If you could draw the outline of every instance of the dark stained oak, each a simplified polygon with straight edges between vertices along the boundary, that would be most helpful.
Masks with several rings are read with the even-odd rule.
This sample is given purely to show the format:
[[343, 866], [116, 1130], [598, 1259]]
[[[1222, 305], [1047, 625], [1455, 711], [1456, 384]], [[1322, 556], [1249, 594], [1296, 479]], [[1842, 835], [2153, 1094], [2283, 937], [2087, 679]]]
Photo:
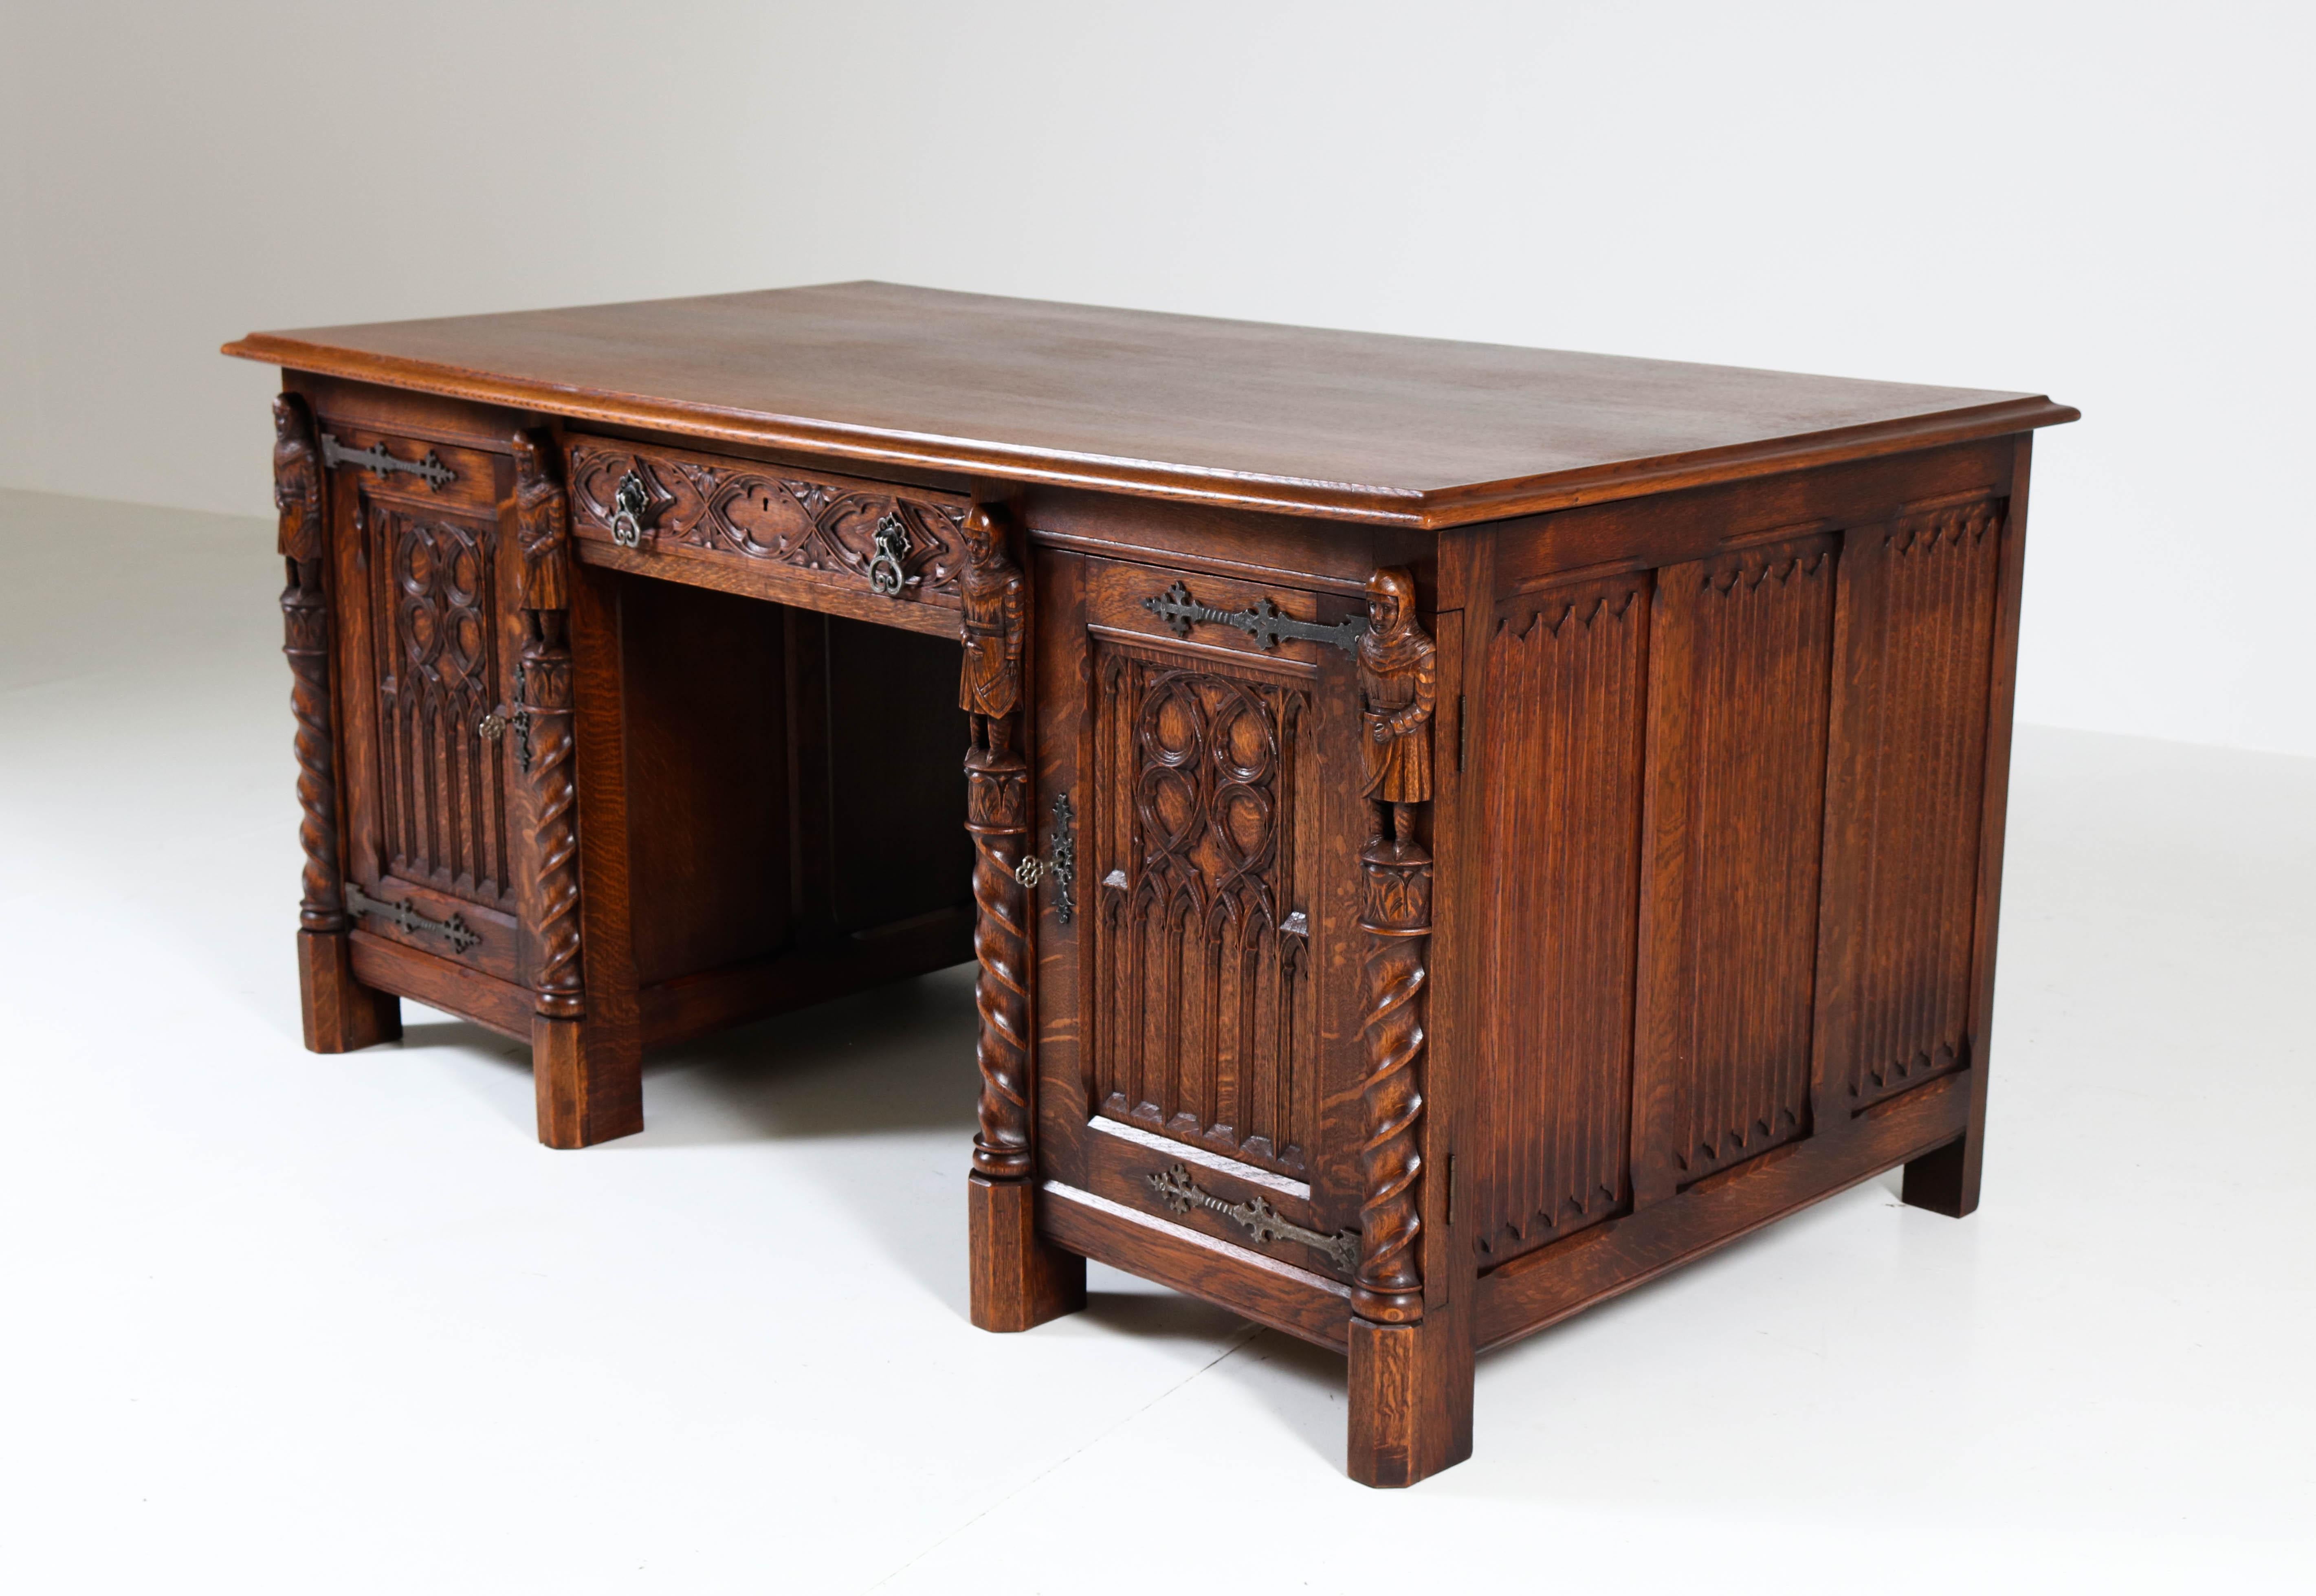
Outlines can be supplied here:
[[971, 1323], [1023, 1332], [1084, 1306], [1087, 1260], [1128, 1270], [1346, 1356], [1348, 1475], [1373, 1487], [1411, 1486], [1471, 1454], [1475, 1359], [1893, 1166], [1911, 1205], [1961, 1217], [1980, 1199], [2031, 431], [2076, 415], [2044, 398], [1031, 303], [868, 283], [248, 337], [228, 352], [286, 366], [276, 455], [305, 867], [298, 954], [307, 1045], [332, 1051], [392, 1039], [406, 995], [531, 1044], [542, 1140], [575, 1147], [639, 1128], [643, 1050], [949, 964], [975, 961], [979, 1111], [966, 1199]]
[[1002, 1333], [1020, 1332], [1084, 1307], [1086, 1295], [1084, 1257], [1064, 1250], [1036, 1232], [1036, 1189], [1027, 1181], [992, 1180], [977, 1172], [968, 1176], [969, 1318], [975, 1328]]
[[303, 1035], [309, 1050], [328, 1053], [358, 1049], [401, 1036], [398, 1000], [393, 994], [363, 986], [352, 975], [341, 879], [336, 719], [330, 668], [332, 627], [326, 575], [327, 531], [322, 459], [309, 408], [300, 397], [286, 392], [275, 399], [274, 495], [280, 519], [278, 545], [289, 578], [281, 596], [285, 629], [284, 653], [292, 671], [301, 846], [305, 854], [298, 950]]
[[680, 299], [252, 334], [226, 352], [304, 370], [569, 417], [866, 461], [1433, 528], [2015, 432], [2076, 416], [2039, 396], [1915, 386], [1082, 307], [862, 282]]

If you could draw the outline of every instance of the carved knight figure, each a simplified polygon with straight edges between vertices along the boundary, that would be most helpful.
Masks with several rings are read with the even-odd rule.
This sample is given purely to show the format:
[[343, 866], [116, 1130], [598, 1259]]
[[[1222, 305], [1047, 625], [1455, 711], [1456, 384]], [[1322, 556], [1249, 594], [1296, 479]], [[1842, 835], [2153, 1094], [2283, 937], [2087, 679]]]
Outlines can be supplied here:
[[1436, 696], [1436, 644], [1416, 621], [1416, 593], [1412, 575], [1403, 567], [1377, 570], [1367, 584], [1370, 625], [1358, 646], [1358, 671], [1362, 700], [1362, 741], [1367, 775], [1366, 797], [1393, 809], [1394, 835], [1403, 843], [1412, 836], [1411, 806], [1430, 801], [1432, 789], [1431, 728]]
[[1002, 752], [1010, 736], [1006, 719], [1020, 706], [1021, 665], [1026, 617], [1026, 582], [1020, 568], [1004, 550], [1002, 527], [983, 505], [975, 504], [963, 524], [969, 561], [960, 580], [962, 664], [959, 704], [973, 718], [974, 745]]
[[320, 558], [323, 546], [321, 476], [304, 403], [295, 396], [282, 393], [272, 401], [276, 437], [273, 451], [274, 495], [279, 519], [279, 553], [294, 561], [304, 562]]
[[515, 467], [517, 535], [523, 563], [521, 591], [521, 608], [537, 611], [567, 610], [569, 603], [568, 536], [566, 496], [548, 462], [547, 452], [530, 433], [517, 432], [512, 441]]

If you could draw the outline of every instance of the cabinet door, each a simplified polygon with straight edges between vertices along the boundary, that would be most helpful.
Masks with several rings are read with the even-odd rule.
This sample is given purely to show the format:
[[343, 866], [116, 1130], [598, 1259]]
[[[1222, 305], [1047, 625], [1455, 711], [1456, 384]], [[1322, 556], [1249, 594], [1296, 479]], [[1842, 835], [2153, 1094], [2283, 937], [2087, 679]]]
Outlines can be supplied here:
[[513, 590], [511, 540], [503, 537], [495, 505], [501, 462], [494, 456], [348, 430], [331, 452], [369, 450], [373, 459], [432, 461], [451, 475], [441, 487], [423, 477], [345, 463], [329, 473], [336, 541], [341, 695], [348, 733], [343, 756], [349, 778], [347, 858], [357, 929], [515, 981], [521, 971], [509, 803], [509, 762], [520, 754], [511, 669], [521, 635], [504, 600]]
[[[1051, 893], [1040, 894], [1038, 988], [1041, 1124], [1049, 1167], [1100, 1190], [1107, 1166], [1160, 1167], [1169, 1144], [1218, 1155], [1286, 1201], [1306, 1199], [1323, 1224], [1339, 1225], [1353, 1213], [1356, 1075], [1346, 1044], [1357, 1030], [1357, 853], [1364, 836], [1352, 655], [1329, 644], [1281, 638], [1270, 648], [1223, 624], [1175, 628], [1145, 605], [1180, 582], [1196, 602], [1234, 611], [1268, 599], [1292, 618], [1332, 622], [1362, 611], [1359, 601], [1050, 553], [1038, 568], [1038, 851], [1050, 852], [1064, 795], [1075, 829], [1074, 912], [1066, 924]], [[1151, 1195], [1123, 1178], [1108, 1195], [1147, 1206]]]

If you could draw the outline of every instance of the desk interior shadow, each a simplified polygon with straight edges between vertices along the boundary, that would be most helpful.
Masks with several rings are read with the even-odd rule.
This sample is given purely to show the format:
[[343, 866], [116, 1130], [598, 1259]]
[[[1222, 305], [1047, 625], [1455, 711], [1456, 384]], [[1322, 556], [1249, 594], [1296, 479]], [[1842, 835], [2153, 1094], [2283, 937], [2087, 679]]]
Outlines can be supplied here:
[[[646, 1131], [584, 1152], [592, 1157], [630, 1148], [810, 1139], [917, 1130], [955, 1133], [961, 1172], [976, 1124], [975, 967], [964, 964], [646, 1055]], [[481, 1026], [407, 1003], [401, 1048], [458, 1048], [484, 1066], [485, 1087], [526, 1134], [532, 1124], [530, 1048]]]
[[962, 965], [854, 994], [647, 1056], [645, 1062], [646, 1132], [608, 1146], [671, 1146], [752, 1141], [780, 1141], [913, 1131], [949, 1131], [958, 1136], [960, 1168], [976, 1124], [975, 966]]
[[447, 1017], [414, 1021], [409, 1018], [416, 1005], [405, 1002], [404, 1029], [400, 1045], [406, 1048], [462, 1047], [490, 1057], [528, 1074], [530, 1065], [530, 1054], [528, 1047], [468, 1021]]

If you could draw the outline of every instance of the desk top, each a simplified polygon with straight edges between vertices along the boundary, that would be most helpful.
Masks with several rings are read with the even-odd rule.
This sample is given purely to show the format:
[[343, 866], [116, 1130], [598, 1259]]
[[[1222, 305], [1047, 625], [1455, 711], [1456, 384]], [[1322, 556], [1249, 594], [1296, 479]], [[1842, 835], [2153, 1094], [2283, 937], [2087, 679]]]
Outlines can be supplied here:
[[862, 282], [708, 297], [250, 334], [224, 352], [297, 370], [591, 421], [872, 462], [1414, 527], [1441, 527], [1998, 435], [2076, 419], [2079, 413], [2040, 396], [1911, 385], [1113, 309]]

